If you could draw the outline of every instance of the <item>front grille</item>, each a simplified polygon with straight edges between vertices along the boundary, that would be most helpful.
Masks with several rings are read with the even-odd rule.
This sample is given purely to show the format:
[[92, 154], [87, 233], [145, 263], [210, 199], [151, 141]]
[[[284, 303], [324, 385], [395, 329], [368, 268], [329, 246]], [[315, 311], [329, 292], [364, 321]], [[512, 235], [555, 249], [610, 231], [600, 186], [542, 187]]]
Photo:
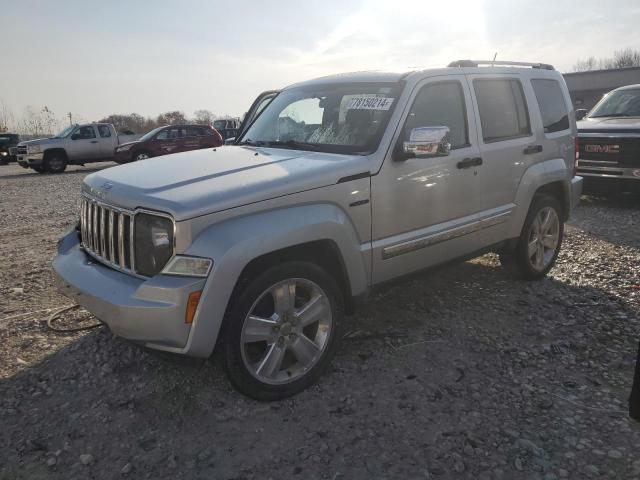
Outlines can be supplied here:
[[27, 147], [25, 146], [18, 146], [17, 149], [18, 154], [26, 155], [27, 153]]
[[614, 137], [580, 136], [580, 132], [579, 135], [580, 160], [605, 161], [620, 167], [636, 167], [640, 166], [640, 138], [630, 137]]
[[103, 204], [93, 199], [82, 197], [80, 213], [80, 230], [83, 248], [90, 254], [99, 260], [113, 267], [126, 272], [135, 273], [135, 253], [133, 236], [134, 228], [134, 213]]

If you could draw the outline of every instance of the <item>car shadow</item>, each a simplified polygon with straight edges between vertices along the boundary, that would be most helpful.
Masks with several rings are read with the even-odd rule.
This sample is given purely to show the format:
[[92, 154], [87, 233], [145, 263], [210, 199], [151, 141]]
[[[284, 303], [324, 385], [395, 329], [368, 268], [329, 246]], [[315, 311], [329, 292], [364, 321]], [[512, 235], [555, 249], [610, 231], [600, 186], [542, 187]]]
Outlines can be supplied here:
[[[217, 354], [208, 360], [191, 359], [150, 351], [111, 335], [105, 327], [96, 330], [0, 383], [1, 430], [0, 474], [30, 478], [69, 478], [69, 471], [94, 478], [113, 478], [128, 461], [151, 478], [183, 478], [176, 473], [186, 470], [185, 479], [201, 475], [219, 478], [245, 478], [248, 470], [256, 479], [308, 468], [307, 458], [300, 451], [320, 451], [319, 443], [331, 445], [319, 457], [324, 469], [342, 471], [346, 478], [362, 478], [362, 463], [344, 463], [344, 459], [368, 455], [369, 447], [383, 441], [388, 458], [399, 458], [406, 444], [425, 452], [413, 460], [420, 468], [442, 463], [443, 472], [456, 471], [445, 457], [435, 456], [443, 430], [464, 446], [464, 435], [482, 439], [496, 425], [521, 432], [524, 438], [547, 435], [546, 451], [554, 453], [550, 461], [562, 464], [567, 445], [544, 430], [545, 426], [569, 417], [579, 423], [575, 403], [622, 411], [631, 382], [639, 320], [626, 301], [597, 288], [574, 285], [553, 277], [534, 283], [515, 280], [498, 267], [495, 255], [421, 274], [374, 295], [358, 313], [345, 322], [343, 343], [330, 371], [316, 385], [290, 399], [265, 405], [238, 394], [227, 382]], [[638, 444], [640, 432], [611, 430], [609, 416], [585, 416], [585, 430], [594, 431], [610, 446]], [[471, 410], [498, 420], [489, 423], [469, 421], [461, 434], [451, 428]], [[505, 453], [487, 449], [486, 461], [503, 461]], [[95, 459], [88, 467], [78, 463], [79, 454], [90, 453]], [[397, 478], [409, 476], [410, 470], [397, 472]], [[468, 469], [474, 468], [476, 460], [467, 458]]]

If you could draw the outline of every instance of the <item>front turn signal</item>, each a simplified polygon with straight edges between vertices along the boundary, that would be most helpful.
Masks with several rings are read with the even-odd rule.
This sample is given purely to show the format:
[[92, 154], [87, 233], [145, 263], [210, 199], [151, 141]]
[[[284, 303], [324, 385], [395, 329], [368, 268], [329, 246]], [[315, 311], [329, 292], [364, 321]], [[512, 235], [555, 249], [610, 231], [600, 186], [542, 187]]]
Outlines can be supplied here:
[[186, 324], [192, 324], [193, 320], [195, 316], [199, 301], [201, 297], [202, 291], [197, 291], [189, 294], [186, 310], [185, 321]]

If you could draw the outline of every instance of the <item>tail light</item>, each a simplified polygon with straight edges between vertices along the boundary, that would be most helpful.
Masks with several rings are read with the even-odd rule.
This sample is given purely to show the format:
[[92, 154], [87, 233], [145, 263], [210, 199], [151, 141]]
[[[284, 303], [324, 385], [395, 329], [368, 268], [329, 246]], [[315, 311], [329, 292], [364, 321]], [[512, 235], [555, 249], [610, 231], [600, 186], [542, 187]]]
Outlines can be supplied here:
[[575, 137], [574, 144], [575, 155], [573, 169], [573, 174], [574, 178], [577, 174], [577, 171], [578, 161], [580, 157], [579, 148], [579, 137]]

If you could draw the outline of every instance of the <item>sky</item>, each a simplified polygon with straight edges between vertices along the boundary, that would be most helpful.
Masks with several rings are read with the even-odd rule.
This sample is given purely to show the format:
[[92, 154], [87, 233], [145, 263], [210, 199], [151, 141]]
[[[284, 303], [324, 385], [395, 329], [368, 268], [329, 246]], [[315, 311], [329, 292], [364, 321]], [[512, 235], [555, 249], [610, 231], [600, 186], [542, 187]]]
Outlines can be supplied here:
[[185, 1], [0, 0], [2, 54], [0, 58], [0, 99], [18, 118], [27, 106], [39, 110], [45, 105], [60, 118], [68, 111], [83, 121], [97, 120], [112, 113], [136, 113], [151, 117], [165, 111], [180, 110], [190, 115], [197, 109], [207, 109], [217, 114], [242, 115], [260, 91], [280, 88], [298, 81], [334, 73], [364, 70], [404, 70], [444, 66], [455, 58], [489, 59], [497, 52], [498, 59], [546, 62], [563, 71], [570, 71], [576, 60], [591, 56], [606, 57], [625, 47], [640, 48], [640, 1], [618, 0], [613, 4], [600, 0], [321, 0], [240, 0], [229, 2], [191, 0]]

